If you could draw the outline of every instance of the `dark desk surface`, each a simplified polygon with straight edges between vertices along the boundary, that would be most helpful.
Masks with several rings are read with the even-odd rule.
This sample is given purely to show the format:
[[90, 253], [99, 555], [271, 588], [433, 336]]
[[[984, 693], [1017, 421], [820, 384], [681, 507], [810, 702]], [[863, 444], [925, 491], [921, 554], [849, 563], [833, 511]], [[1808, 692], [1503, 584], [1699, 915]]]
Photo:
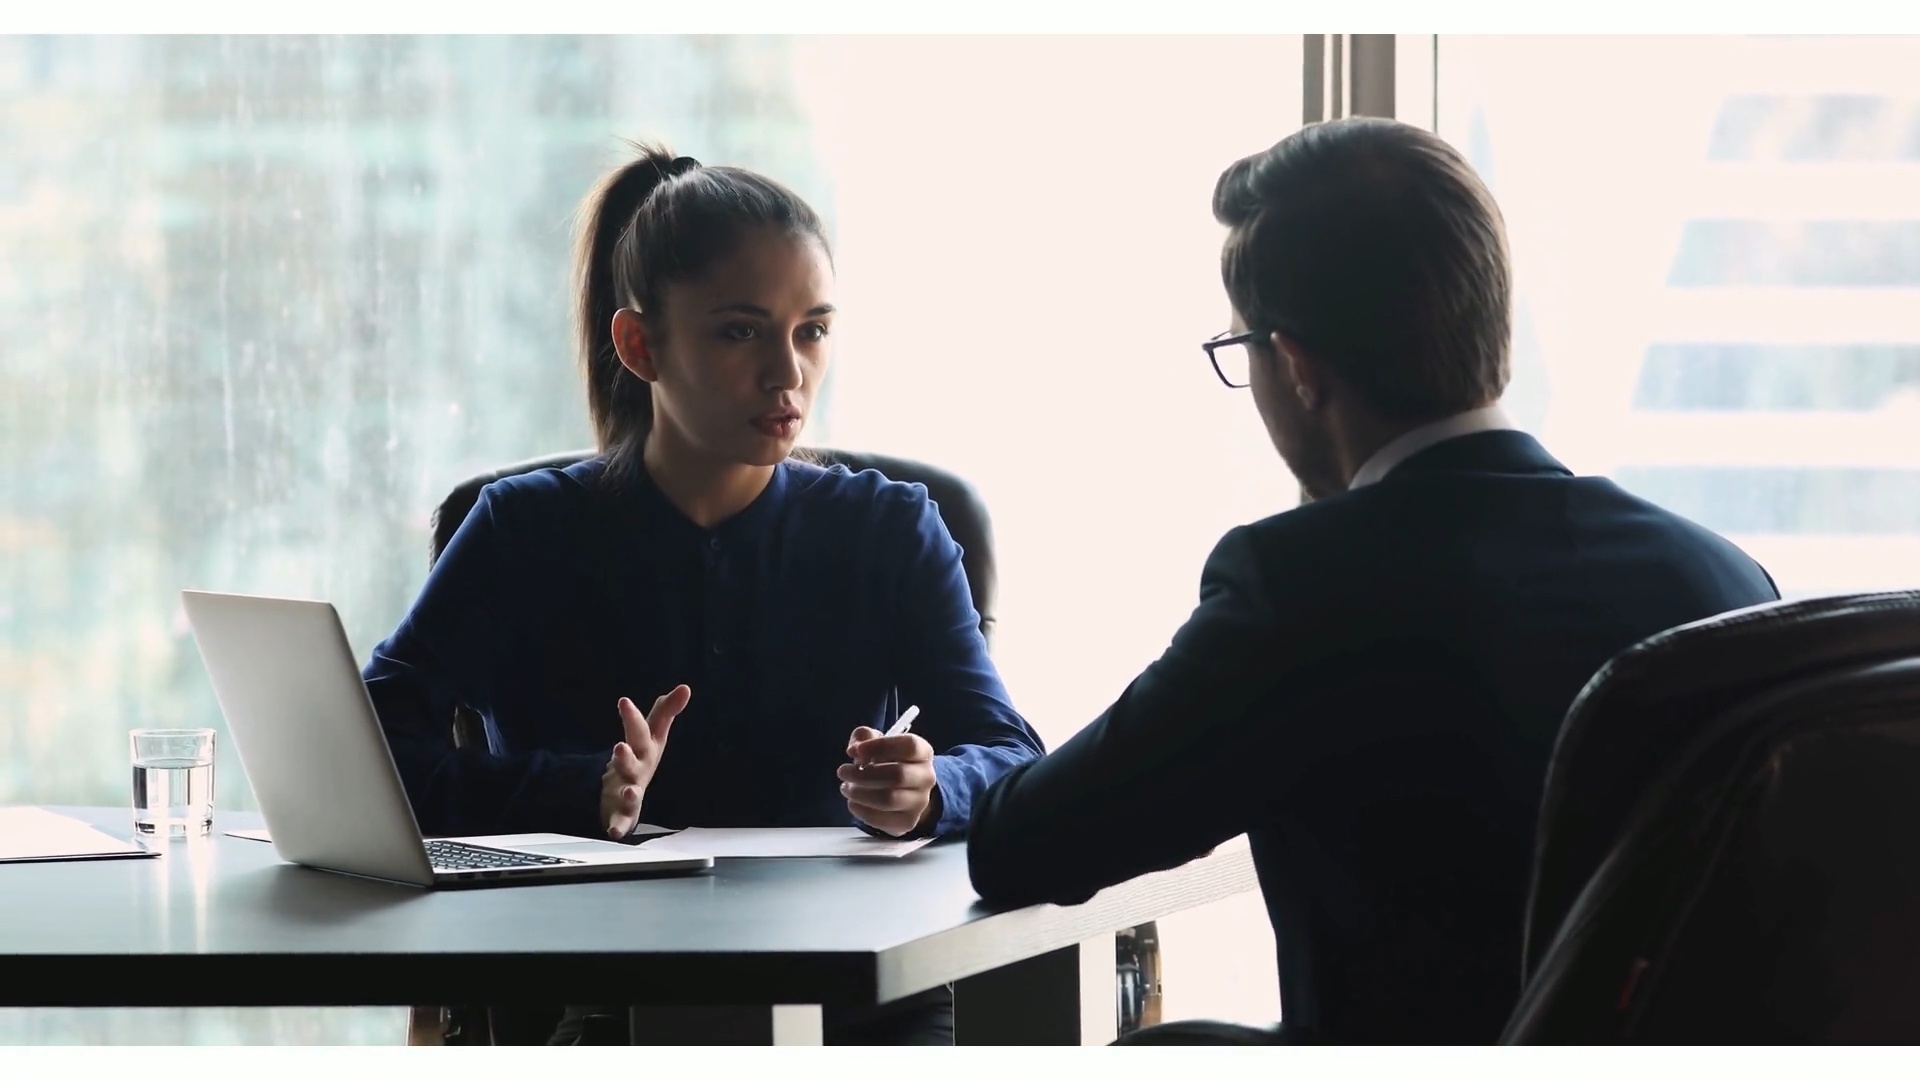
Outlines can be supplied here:
[[[268, 844], [225, 836], [222, 830], [262, 827], [257, 816], [222, 811], [208, 841], [173, 841], [160, 859], [0, 865], [0, 1007], [35, 1006], [545, 1004], [561, 999], [649, 1005], [885, 1002], [1256, 887], [1251, 860], [1241, 843], [1184, 867], [1113, 887], [1084, 905], [996, 911], [981, 904], [969, 885], [962, 844], [935, 844], [899, 860], [725, 860], [703, 876], [431, 892], [287, 865]], [[51, 808], [126, 836], [130, 817], [126, 809]]]

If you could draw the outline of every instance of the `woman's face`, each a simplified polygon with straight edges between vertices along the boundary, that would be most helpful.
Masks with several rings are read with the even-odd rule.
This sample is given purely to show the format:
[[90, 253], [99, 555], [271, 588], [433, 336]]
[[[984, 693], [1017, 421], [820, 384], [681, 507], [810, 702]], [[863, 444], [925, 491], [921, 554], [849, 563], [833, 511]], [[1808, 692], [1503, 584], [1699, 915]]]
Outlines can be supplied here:
[[656, 432], [693, 446], [714, 460], [760, 466], [777, 464], [786, 457], [803, 428], [829, 361], [833, 274], [826, 253], [815, 239], [769, 228], [745, 236], [731, 255], [715, 263], [702, 278], [667, 285], [658, 318], [642, 329], [650, 371], [635, 370], [652, 385]]

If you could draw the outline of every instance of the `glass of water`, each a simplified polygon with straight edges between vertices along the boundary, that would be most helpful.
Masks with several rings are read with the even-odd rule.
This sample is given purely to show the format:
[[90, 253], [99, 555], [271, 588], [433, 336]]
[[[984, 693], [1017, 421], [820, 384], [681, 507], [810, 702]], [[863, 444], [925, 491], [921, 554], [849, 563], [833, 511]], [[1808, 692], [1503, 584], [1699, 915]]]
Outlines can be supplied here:
[[215, 732], [211, 729], [143, 729], [131, 731], [134, 826], [137, 835], [164, 837], [208, 836], [212, 827]]

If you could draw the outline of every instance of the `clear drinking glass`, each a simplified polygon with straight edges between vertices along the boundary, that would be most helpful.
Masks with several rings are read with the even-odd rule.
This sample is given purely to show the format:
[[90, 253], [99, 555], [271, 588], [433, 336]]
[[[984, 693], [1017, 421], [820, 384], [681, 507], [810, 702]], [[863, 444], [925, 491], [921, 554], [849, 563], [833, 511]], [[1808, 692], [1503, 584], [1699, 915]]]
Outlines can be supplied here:
[[131, 740], [134, 824], [136, 834], [161, 837], [188, 837], [209, 835], [212, 826], [215, 731], [204, 729], [144, 729], [131, 731]]

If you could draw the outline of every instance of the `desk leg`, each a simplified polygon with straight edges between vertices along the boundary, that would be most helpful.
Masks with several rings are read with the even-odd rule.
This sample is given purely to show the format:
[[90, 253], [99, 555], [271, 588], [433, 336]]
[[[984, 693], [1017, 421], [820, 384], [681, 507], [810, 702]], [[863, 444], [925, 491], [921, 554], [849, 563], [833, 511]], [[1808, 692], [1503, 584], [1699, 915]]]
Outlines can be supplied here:
[[633, 1045], [821, 1045], [823, 1041], [822, 1011], [819, 1005], [776, 1005], [753, 1007], [635, 1007], [630, 1010], [630, 1037]]
[[955, 983], [955, 1043], [961, 1045], [1106, 1045], [1117, 1036], [1116, 947], [1113, 934], [1105, 934], [1077, 945], [1014, 963]]

